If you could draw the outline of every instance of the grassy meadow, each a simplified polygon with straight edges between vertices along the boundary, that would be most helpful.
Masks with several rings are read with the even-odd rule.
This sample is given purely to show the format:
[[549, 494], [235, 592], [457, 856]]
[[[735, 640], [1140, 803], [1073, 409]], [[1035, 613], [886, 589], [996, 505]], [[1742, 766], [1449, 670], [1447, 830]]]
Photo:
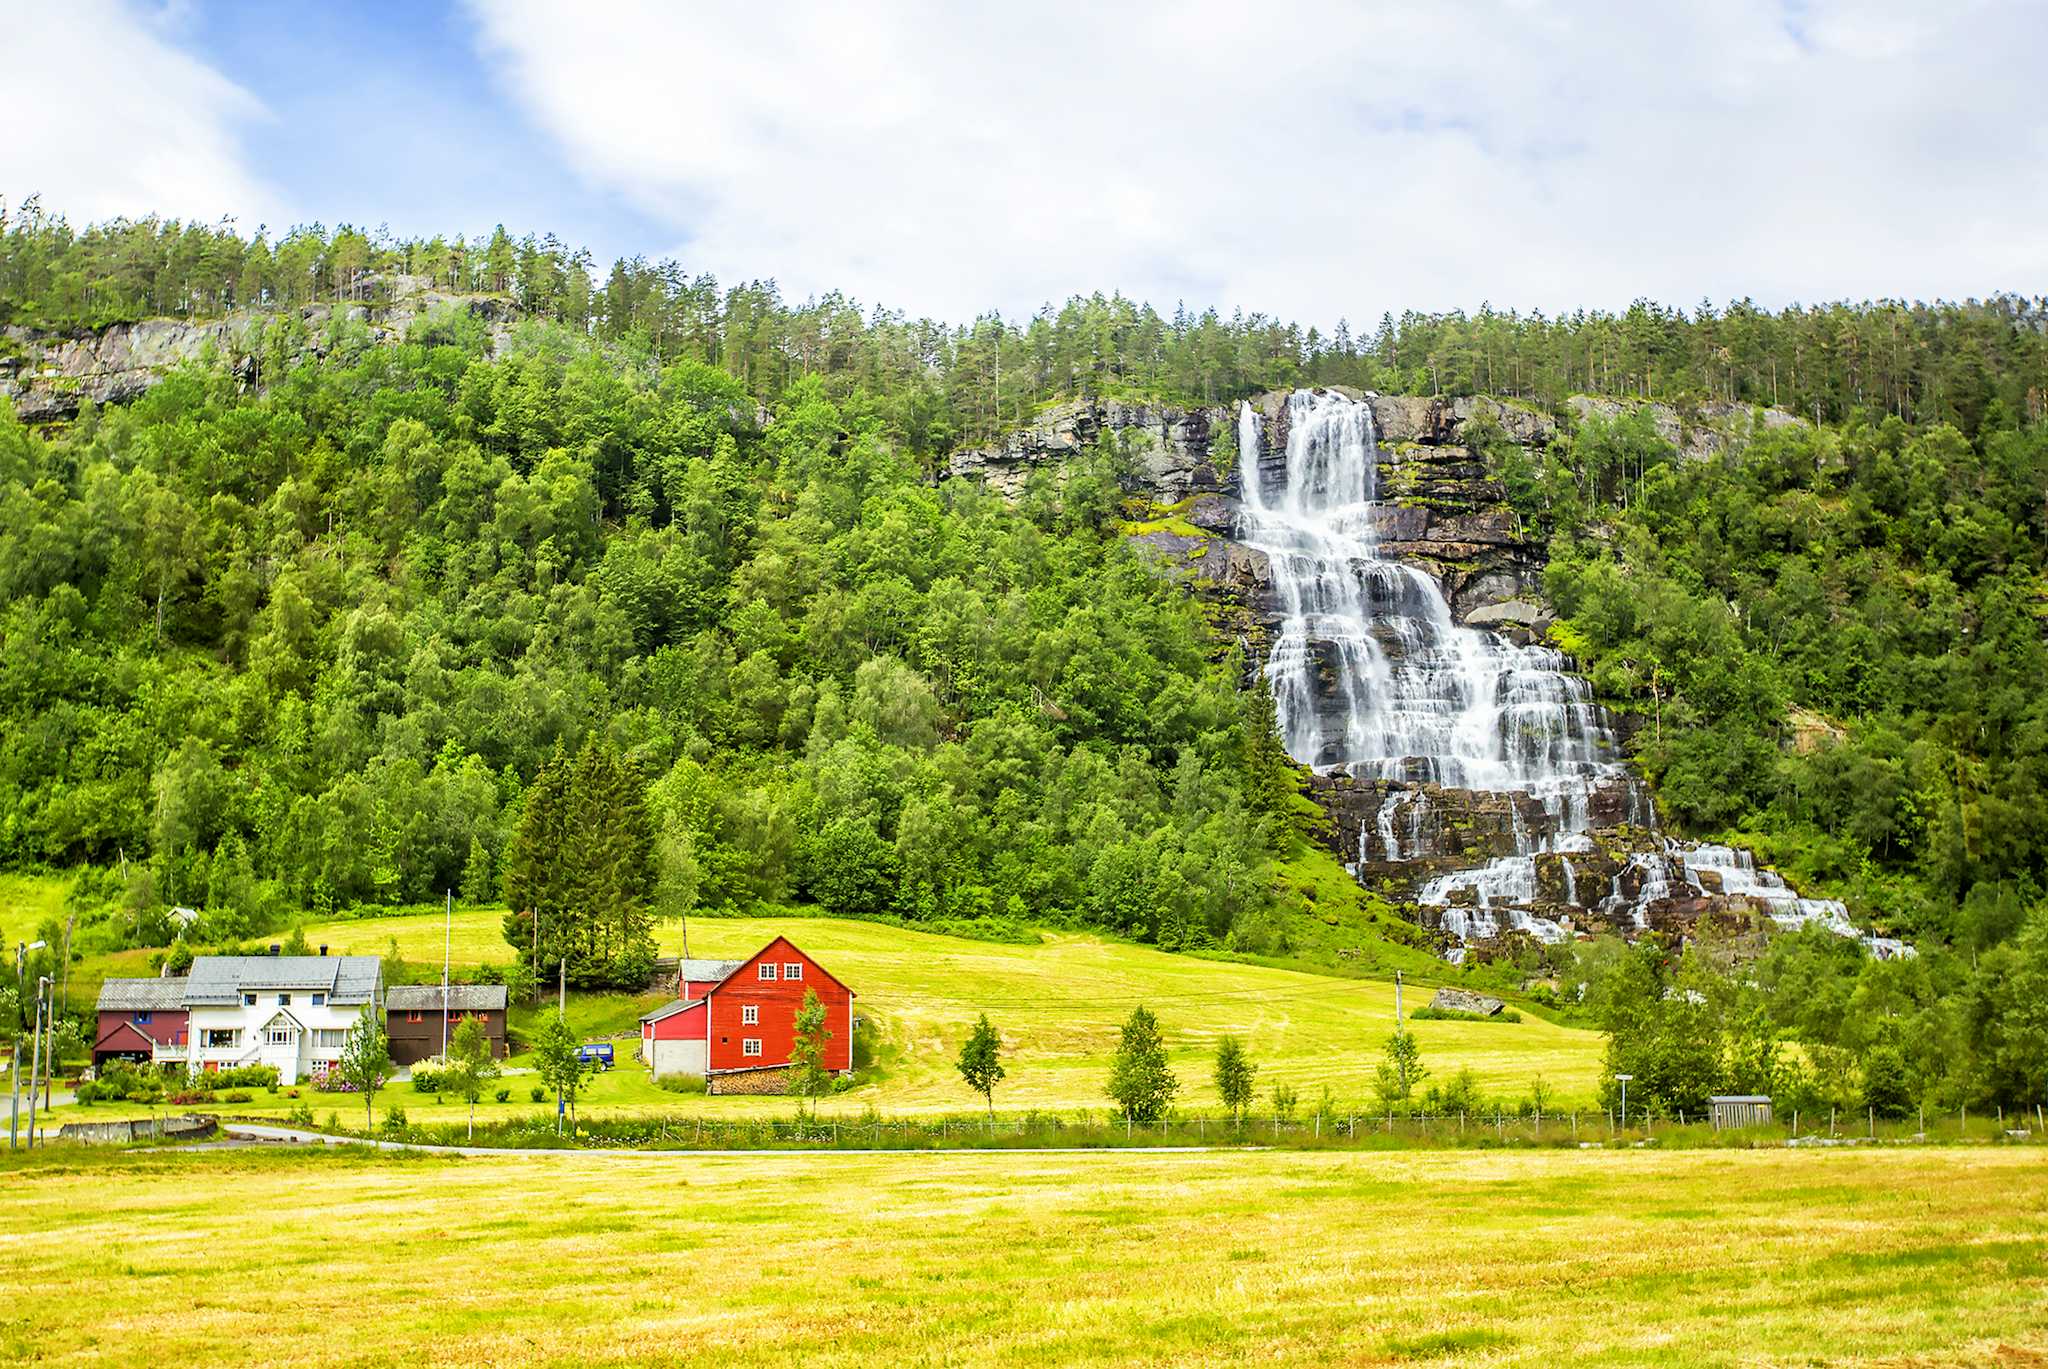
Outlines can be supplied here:
[[59, 1364], [148, 1360], [161, 1369], [237, 1358], [271, 1364], [1002, 1363], [1332, 1362], [1501, 1365], [2040, 1364], [2048, 1354], [2048, 1175], [2038, 1151], [1190, 1153], [701, 1156], [570, 1153], [468, 1160], [280, 1150], [126, 1153], [54, 1148], [0, 1166], [0, 1353]]
[[[1309, 1097], [1326, 1084], [1344, 1098], [1362, 1101], [1380, 1043], [1394, 1023], [1394, 987], [1390, 982], [1319, 975], [1181, 955], [1079, 934], [1049, 933], [1040, 945], [1020, 946], [941, 936], [879, 924], [820, 918], [693, 919], [687, 931], [694, 956], [738, 958], [753, 953], [778, 934], [790, 936], [857, 992], [856, 1010], [879, 1023], [885, 1078], [835, 1100], [846, 1107], [906, 1111], [960, 1110], [974, 1105], [953, 1067], [961, 1039], [982, 1010], [1004, 1033], [1010, 1076], [998, 1088], [999, 1107], [1105, 1107], [1101, 1086], [1118, 1027], [1133, 1005], [1143, 1002], [1159, 1015], [1183, 1083], [1182, 1102], [1200, 1106], [1215, 1100], [1208, 1072], [1218, 1036], [1235, 1032], [1261, 1065], [1260, 1085], [1289, 1082]], [[1539, 1073], [1563, 1101], [1591, 1102], [1600, 1060], [1599, 1036], [1527, 1016], [1521, 1023], [1413, 1022], [1427, 1063], [1441, 1074], [1469, 1065], [1488, 1092], [1521, 1094]], [[406, 959], [440, 959], [441, 919], [412, 917], [324, 924], [307, 932], [336, 953], [386, 951], [394, 938]], [[456, 960], [505, 958], [494, 912], [456, 914]], [[643, 1006], [617, 995], [611, 1025], [629, 1031]], [[658, 930], [663, 953], [679, 953], [683, 929], [667, 923]], [[1403, 1002], [1410, 1009], [1427, 1001], [1428, 989], [1409, 988]], [[750, 1099], [711, 1099], [709, 1106], [750, 1107]], [[677, 1098], [648, 1089], [671, 1108]]]

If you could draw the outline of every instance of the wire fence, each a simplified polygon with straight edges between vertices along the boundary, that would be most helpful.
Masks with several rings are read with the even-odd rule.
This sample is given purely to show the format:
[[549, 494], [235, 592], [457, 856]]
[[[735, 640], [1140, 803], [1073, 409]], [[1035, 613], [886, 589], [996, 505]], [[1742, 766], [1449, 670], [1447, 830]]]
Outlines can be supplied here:
[[481, 1125], [472, 1141], [462, 1124], [421, 1125], [381, 1131], [379, 1137], [429, 1144], [725, 1151], [762, 1149], [891, 1150], [1075, 1148], [1245, 1147], [1368, 1149], [1487, 1147], [1623, 1148], [1645, 1146], [1690, 1148], [1877, 1144], [2040, 1143], [2048, 1134], [2041, 1111], [2024, 1114], [1951, 1112], [1886, 1118], [1872, 1111], [1809, 1116], [1799, 1113], [1752, 1126], [1717, 1126], [1710, 1115], [1620, 1115], [1615, 1111], [1568, 1110], [1556, 1113], [1469, 1112], [1465, 1113], [1315, 1111], [1304, 1115], [1177, 1115], [1146, 1121], [1104, 1114], [913, 1117], [798, 1115], [778, 1118], [722, 1119], [691, 1117], [586, 1120], [559, 1136], [551, 1119]]

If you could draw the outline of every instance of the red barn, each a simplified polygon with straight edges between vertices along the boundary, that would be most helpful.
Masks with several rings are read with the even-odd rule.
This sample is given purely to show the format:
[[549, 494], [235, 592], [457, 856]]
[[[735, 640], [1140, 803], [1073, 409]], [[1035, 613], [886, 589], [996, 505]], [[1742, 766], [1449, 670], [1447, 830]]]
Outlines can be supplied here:
[[684, 1074], [706, 1078], [710, 1092], [765, 1091], [788, 1065], [795, 1034], [795, 1017], [807, 991], [814, 991], [825, 1010], [825, 1068], [846, 1073], [852, 1069], [852, 991], [784, 937], [778, 937], [753, 956], [737, 961], [683, 960], [679, 970], [679, 998], [642, 1018], [642, 1054], [655, 1078]]

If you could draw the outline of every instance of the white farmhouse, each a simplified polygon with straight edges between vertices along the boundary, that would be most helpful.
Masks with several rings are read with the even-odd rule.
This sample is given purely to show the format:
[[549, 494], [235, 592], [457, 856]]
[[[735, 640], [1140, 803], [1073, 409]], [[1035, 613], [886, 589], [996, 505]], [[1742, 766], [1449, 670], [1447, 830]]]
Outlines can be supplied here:
[[193, 961], [183, 997], [189, 1013], [190, 1060], [195, 1071], [211, 1071], [250, 1065], [271, 1065], [278, 1069], [281, 1083], [290, 1084], [323, 1072], [340, 1057], [347, 1030], [381, 992], [381, 958], [374, 956], [200, 956]]

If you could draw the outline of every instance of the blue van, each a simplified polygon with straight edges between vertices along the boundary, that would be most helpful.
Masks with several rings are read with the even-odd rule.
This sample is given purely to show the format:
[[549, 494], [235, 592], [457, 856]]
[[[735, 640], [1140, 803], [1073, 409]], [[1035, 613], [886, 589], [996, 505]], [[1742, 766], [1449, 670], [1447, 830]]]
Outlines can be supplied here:
[[602, 1070], [610, 1070], [615, 1062], [614, 1045], [610, 1042], [582, 1043], [578, 1048], [578, 1058], [587, 1065], [593, 1065]]

